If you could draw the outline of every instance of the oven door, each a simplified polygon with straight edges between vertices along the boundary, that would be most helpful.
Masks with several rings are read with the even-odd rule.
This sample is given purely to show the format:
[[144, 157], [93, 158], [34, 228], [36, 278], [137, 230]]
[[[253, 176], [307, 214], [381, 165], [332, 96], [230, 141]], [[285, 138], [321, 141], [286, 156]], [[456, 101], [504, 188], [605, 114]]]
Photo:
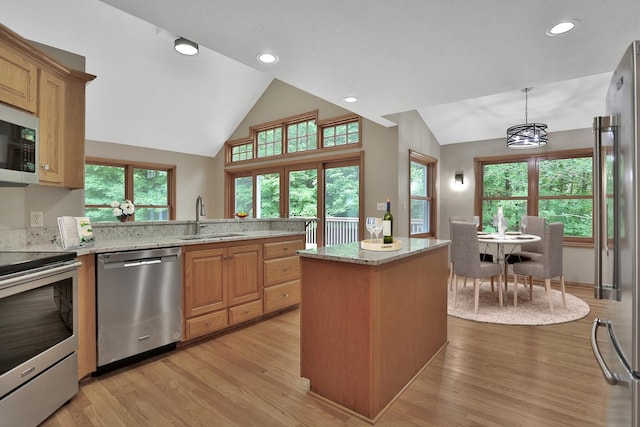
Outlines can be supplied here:
[[80, 263], [73, 261], [31, 270], [25, 273], [3, 276], [0, 281], [0, 398], [39, 375], [50, 367], [77, 350], [77, 307], [74, 303], [77, 299], [77, 269]]

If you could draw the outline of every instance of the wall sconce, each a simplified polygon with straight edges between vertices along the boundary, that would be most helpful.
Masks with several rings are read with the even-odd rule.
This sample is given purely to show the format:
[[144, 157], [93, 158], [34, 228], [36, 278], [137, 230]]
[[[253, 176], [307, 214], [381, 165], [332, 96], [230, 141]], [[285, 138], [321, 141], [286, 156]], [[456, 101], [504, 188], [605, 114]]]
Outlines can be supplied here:
[[454, 183], [456, 187], [462, 187], [464, 183], [464, 177], [463, 172], [459, 171], [461, 172], [456, 172], [454, 178]]

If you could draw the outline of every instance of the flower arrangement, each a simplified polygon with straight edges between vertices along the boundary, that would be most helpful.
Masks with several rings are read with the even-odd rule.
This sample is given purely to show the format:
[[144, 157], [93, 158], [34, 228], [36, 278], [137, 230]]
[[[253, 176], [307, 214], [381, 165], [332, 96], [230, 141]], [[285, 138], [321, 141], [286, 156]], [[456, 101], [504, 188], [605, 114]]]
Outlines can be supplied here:
[[111, 206], [113, 209], [113, 214], [122, 222], [126, 221], [129, 216], [133, 215], [135, 208], [134, 204], [129, 200], [125, 200], [121, 203], [117, 201], [112, 201]]

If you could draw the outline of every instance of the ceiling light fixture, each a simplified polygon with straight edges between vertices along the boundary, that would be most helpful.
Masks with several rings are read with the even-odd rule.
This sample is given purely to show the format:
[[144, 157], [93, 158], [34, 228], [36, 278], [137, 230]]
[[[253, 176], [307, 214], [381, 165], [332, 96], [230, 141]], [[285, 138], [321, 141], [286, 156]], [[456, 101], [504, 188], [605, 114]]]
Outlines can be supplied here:
[[278, 62], [279, 59], [278, 56], [272, 53], [268, 52], [262, 52], [257, 55], [257, 58], [260, 63], [271, 64]]
[[182, 37], [179, 38], [174, 41], [174, 49], [183, 55], [192, 56], [197, 54], [199, 50], [198, 44]]
[[541, 147], [547, 145], [548, 141], [547, 134], [547, 125], [540, 123], [528, 123], [528, 93], [532, 88], [525, 88], [521, 91], [525, 93], [525, 124], [517, 125], [507, 128], [507, 147], [515, 149], [523, 149]]
[[567, 20], [556, 24], [551, 27], [547, 30], [546, 34], [550, 36], [555, 36], [563, 34], [568, 32], [574, 29], [577, 25], [577, 21], [573, 20]]
[[357, 97], [353, 96], [348, 96], [344, 98], [344, 101], [348, 103], [353, 103], [358, 101]]

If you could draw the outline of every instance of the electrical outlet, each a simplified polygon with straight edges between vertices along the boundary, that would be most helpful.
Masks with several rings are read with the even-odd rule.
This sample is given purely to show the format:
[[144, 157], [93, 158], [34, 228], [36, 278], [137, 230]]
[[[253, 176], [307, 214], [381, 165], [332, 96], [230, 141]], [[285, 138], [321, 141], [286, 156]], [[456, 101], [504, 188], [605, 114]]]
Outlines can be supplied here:
[[382, 203], [377, 203], [377, 211], [386, 211], [386, 202], [380, 202]]
[[42, 211], [31, 211], [30, 214], [30, 227], [43, 227], [44, 224], [43, 213]]

